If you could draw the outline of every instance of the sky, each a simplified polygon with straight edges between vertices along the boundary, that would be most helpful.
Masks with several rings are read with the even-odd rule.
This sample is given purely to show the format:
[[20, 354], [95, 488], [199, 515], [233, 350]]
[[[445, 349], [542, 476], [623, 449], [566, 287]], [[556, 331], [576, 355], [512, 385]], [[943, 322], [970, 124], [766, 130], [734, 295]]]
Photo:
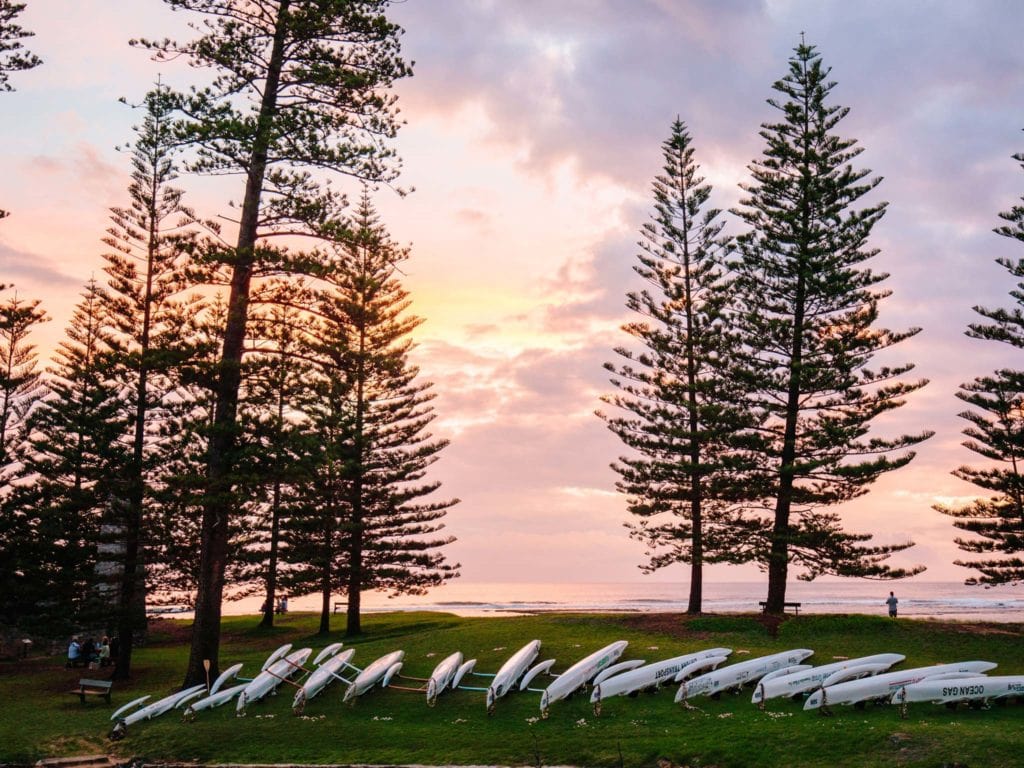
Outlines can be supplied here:
[[[894, 566], [927, 565], [920, 579], [962, 580], [952, 525], [932, 504], [962, 502], [976, 492], [949, 472], [976, 459], [962, 445], [958, 384], [1001, 367], [1024, 367], [1014, 350], [964, 336], [975, 306], [1009, 306], [1012, 281], [994, 259], [1024, 257], [1021, 246], [991, 233], [1003, 212], [1024, 195], [1024, 174], [1011, 156], [1024, 150], [1024, 54], [1019, 38], [1024, 8], [1017, 0], [949, 0], [405, 0], [390, 11], [405, 30], [402, 49], [416, 73], [395, 87], [405, 124], [396, 141], [408, 197], [384, 189], [375, 201], [395, 240], [412, 246], [404, 281], [421, 318], [414, 360], [437, 391], [435, 434], [452, 440], [435, 469], [444, 494], [462, 499], [445, 520], [457, 542], [446, 549], [466, 581], [686, 581], [685, 564], [643, 576], [644, 550], [623, 527], [629, 516], [609, 465], [624, 451], [594, 412], [611, 388], [602, 366], [625, 343], [625, 292], [641, 287], [633, 273], [639, 229], [651, 214], [651, 179], [661, 171], [661, 146], [676, 116], [688, 125], [703, 174], [714, 187], [711, 204], [726, 210], [739, 202], [750, 162], [762, 152], [759, 124], [775, 118], [767, 100], [802, 32], [832, 69], [834, 102], [851, 108], [837, 130], [865, 148], [858, 164], [885, 178], [873, 197], [891, 204], [870, 242], [879, 250], [871, 269], [889, 273], [881, 320], [886, 327], [923, 329], [893, 352], [893, 361], [913, 362], [930, 384], [876, 426], [881, 434], [936, 430], [909, 467], [883, 477], [867, 496], [839, 509], [849, 530], [874, 533], [879, 543], [914, 541], [916, 546], [892, 559]], [[109, 208], [127, 203], [128, 158], [116, 149], [130, 140], [139, 115], [119, 101], [138, 102], [157, 77], [177, 87], [193, 83], [194, 71], [153, 62], [126, 43], [131, 37], [186, 37], [186, 14], [169, 12], [160, 0], [30, 0], [19, 22], [37, 35], [27, 43], [45, 65], [11, 77], [16, 93], [0, 93], [0, 206], [13, 214], [0, 223], [0, 282], [14, 282], [22, 295], [42, 299], [52, 319], [36, 340], [44, 354], [56, 344], [85, 281], [100, 273]], [[189, 203], [206, 216], [227, 213], [226, 200], [241, 194], [201, 179], [184, 178]], [[715, 566], [706, 577], [710, 582], [764, 579], [753, 567]]]

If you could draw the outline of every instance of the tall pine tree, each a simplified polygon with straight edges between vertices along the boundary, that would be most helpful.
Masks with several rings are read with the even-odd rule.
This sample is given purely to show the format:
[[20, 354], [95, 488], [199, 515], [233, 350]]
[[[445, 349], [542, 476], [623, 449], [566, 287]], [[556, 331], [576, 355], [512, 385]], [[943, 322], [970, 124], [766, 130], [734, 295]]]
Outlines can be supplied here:
[[182, 324], [178, 315], [195, 310], [186, 302], [180, 303], [174, 298], [187, 288], [190, 246], [195, 242], [194, 214], [182, 204], [183, 192], [171, 185], [177, 175], [173, 161], [174, 141], [170, 116], [173, 103], [166, 89], [159, 86], [145, 96], [146, 113], [131, 150], [130, 206], [111, 208], [111, 224], [103, 241], [112, 249], [104, 255], [109, 288], [103, 294], [112, 327], [113, 355], [125, 393], [126, 418], [131, 425], [131, 459], [122, 472], [126, 494], [120, 505], [124, 520], [111, 522], [123, 538], [123, 557], [120, 566], [118, 641], [113, 678], [126, 679], [129, 675], [135, 634], [144, 628], [145, 595], [143, 569], [144, 506], [149, 495], [147, 477], [159, 463], [159, 443], [153, 440], [163, 404], [176, 396], [171, 370], [188, 357], [188, 340], [177, 336]]
[[862, 148], [833, 132], [849, 109], [828, 103], [834, 85], [813, 46], [800, 42], [790, 60], [787, 74], [772, 86], [779, 95], [767, 102], [781, 113], [781, 121], [763, 124], [764, 154], [750, 166], [753, 180], [737, 214], [750, 229], [738, 239], [739, 258], [736, 264], [737, 322], [747, 353], [735, 375], [748, 393], [748, 404], [762, 421], [753, 435], [763, 469], [751, 488], [761, 499], [767, 515], [756, 558], [768, 571], [767, 611], [782, 613], [790, 564], [801, 566], [805, 580], [824, 574], [893, 578], [920, 571], [891, 568], [884, 560], [913, 544], [871, 545], [871, 535], [847, 532], [832, 507], [862, 495], [882, 473], [904, 466], [915, 456], [910, 448], [930, 436], [930, 431], [889, 438], [868, 435], [873, 418], [903, 405], [905, 397], [927, 382], [901, 380], [912, 364], [868, 368], [875, 354], [916, 334], [919, 330], [895, 331], [875, 327], [879, 303], [889, 292], [876, 287], [887, 278], [864, 265], [878, 253], [867, 245], [872, 229], [885, 212], [886, 202], [855, 205], [881, 182], [851, 164]]
[[222, 257], [231, 274], [227, 316], [217, 377], [214, 419], [208, 454], [208, 488], [205, 499], [192, 646], [185, 685], [205, 681], [204, 662], [218, 670], [221, 606], [228, 562], [238, 430], [237, 411], [253, 278], [269, 271], [292, 273], [300, 269], [283, 250], [270, 246], [266, 238], [275, 235], [324, 235], [325, 221], [336, 220], [345, 198], [310, 172], [313, 168], [376, 181], [390, 181], [395, 175], [393, 152], [384, 146], [398, 128], [394, 98], [387, 93], [393, 81], [411, 73], [399, 54], [399, 29], [383, 16], [390, 0], [164, 0], [173, 9], [190, 11], [203, 16], [202, 34], [191, 42], [140, 41], [160, 57], [183, 57], [194, 66], [214, 70], [211, 84], [180, 95], [179, 138], [196, 149], [192, 170], [203, 173], [241, 174], [245, 180], [235, 245]]
[[75, 311], [46, 378], [48, 392], [28, 416], [25, 444], [17, 456], [17, 472], [9, 479], [3, 504], [19, 518], [20, 539], [17, 553], [22, 581], [16, 593], [27, 618], [33, 618], [52, 633], [111, 620], [115, 614], [107, 570], [111, 558], [103, 553], [116, 500], [125, 496], [120, 472], [129, 459], [123, 440], [127, 427], [110, 358], [110, 334], [99, 285], [90, 280]]
[[730, 406], [730, 383], [726, 365], [731, 341], [725, 321], [730, 288], [724, 264], [730, 246], [717, 210], [706, 208], [712, 189], [700, 176], [687, 126], [677, 119], [663, 145], [664, 171], [654, 180], [654, 215], [641, 229], [639, 264], [633, 268], [651, 287], [627, 294], [627, 307], [643, 317], [622, 329], [644, 346], [639, 354], [625, 347], [614, 350], [626, 361], [620, 365], [605, 364], [619, 393], [602, 399], [629, 413], [625, 416], [604, 416], [609, 428], [637, 455], [622, 457], [613, 467], [620, 477], [617, 487], [628, 496], [629, 509], [640, 521], [630, 526], [634, 535], [652, 549], [648, 571], [680, 562], [690, 563], [689, 613], [701, 613], [704, 562], [741, 562], [745, 556], [735, 489], [740, 482], [741, 454], [727, 439], [744, 424], [745, 412]]
[[[406, 314], [409, 296], [395, 277], [396, 265], [408, 255], [391, 242], [364, 193], [353, 232], [324, 275], [329, 284], [317, 313], [324, 319], [313, 351], [324, 363], [324, 400], [310, 418], [331, 440], [324, 447], [318, 473], [332, 485], [315, 504], [330, 503], [327, 515], [340, 524], [333, 565], [347, 598], [347, 634], [361, 633], [361, 593], [374, 589], [415, 594], [457, 576], [459, 566], [447, 563], [439, 548], [455, 540], [451, 537], [432, 537], [443, 528], [442, 518], [458, 499], [430, 500], [441, 483], [423, 479], [448, 441], [434, 438], [426, 429], [433, 420], [431, 384], [417, 382], [418, 369], [407, 361], [412, 342], [408, 335], [422, 320]], [[322, 606], [322, 623], [326, 618], [327, 601]]]
[[[983, 469], [961, 466], [952, 473], [992, 495], [960, 507], [936, 506], [938, 510], [954, 518], [954, 525], [973, 536], [955, 539], [960, 549], [979, 557], [955, 563], [981, 574], [967, 579], [968, 584], [1003, 584], [1024, 581], [1024, 417], [1024, 370], [1000, 369], [990, 376], [980, 377], [962, 386], [956, 396], [974, 408], [959, 415], [970, 423], [964, 431], [966, 447], [990, 461]], [[988, 322], [970, 324], [967, 334], [973, 338], [1003, 342], [1018, 350], [1024, 349], [1024, 259], [995, 259], [1017, 282], [1010, 294], [1017, 304], [1012, 310], [973, 307]], [[994, 230], [998, 234], [1024, 244], [1024, 203], [999, 214], [1006, 223]], [[1024, 166], [1023, 153], [1013, 157]]]

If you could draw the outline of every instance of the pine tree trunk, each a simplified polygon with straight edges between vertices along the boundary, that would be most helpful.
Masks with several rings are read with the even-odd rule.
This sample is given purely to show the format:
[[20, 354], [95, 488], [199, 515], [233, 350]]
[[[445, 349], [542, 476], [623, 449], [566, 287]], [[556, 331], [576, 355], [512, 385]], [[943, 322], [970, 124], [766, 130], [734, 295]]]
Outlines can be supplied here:
[[261, 627], [274, 627], [274, 607], [276, 603], [276, 589], [280, 526], [280, 515], [281, 485], [280, 480], [275, 478], [273, 492], [270, 547], [267, 570], [266, 585], [266, 595], [263, 616], [260, 623]]
[[[361, 635], [361, 617], [362, 567], [362, 530], [361, 505], [357, 502], [353, 504], [353, 523], [352, 538], [349, 553], [349, 570], [347, 584], [347, 602], [346, 635]], [[361, 485], [357, 481], [356, 485], [357, 493], [361, 493]]]
[[326, 635], [330, 632], [331, 598], [332, 592], [329, 577], [324, 580], [321, 590], [321, 602], [320, 623], [318, 633], [322, 635]]
[[[137, 588], [140, 582], [139, 553], [139, 543], [142, 524], [142, 499], [141, 476], [132, 489], [126, 514], [123, 564], [119, 595], [117, 635], [118, 641], [118, 652], [114, 661], [114, 668], [111, 679], [116, 680], [129, 680], [130, 676], [132, 654], [136, 639], [135, 629], [138, 624], [137, 607], [142, 596]], [[145, 608], [143, 599], [143, 621]]]
[[702, 532], [701, 505], [699, 498], [695, 498], [691, 506], [691, 521], [693, 528], [691, 561], [690, 589], [687, 613], [693, 615], [701, 614], [702, 610], [703, 564], [703, 537]]
[[158, 245], [158, 215], [155, 208], [160, 186], [158, 172], [150, 175], [147, 245], [146, 281], [141, 332], [140, 362], [136, 384], [132, 464], [130, 470], [128, 507], [125, 522], [125, 546], [120, 593], [118, 637], [118, 652], [112, 676], [117, 681], [130, 679], [131, 658], [136, 639], [135, 630], [145, 626], [145, 593], [140, 557], [146, 482], [144, 475], [145, 435], [148, 408], [149, 380], [150, 332], [152, 321], [153, 284]]
[[361, 589], [358, 585], [358, 574], [354, 571], [350, 574], [348, 593], [347, 598], [346, 635], [351, 636], [355, 636], [361, 634]]
[[327, 506], [331, 513], [329, 517], [332, 523], [328, 524], [327, 519], [323, 521], [325, 525], [323, 532], [324, 540], [323, 565], [321, 571], [321, 612], [319, 634], [326, 634], [330, 632], [331, 600], [334, 584], [335, 550], [336, 543], [335, 539], [336, 533], [333, 522], [336, 518], [336, 511], [333, 499], [328, 501]]
[[208, 454], [208, 490], [204, 506], [201, 534], [201, 557], [191, 651], [184, 687], [206, 682], [205, 660], [209, 660], [211, 674], [219, 674], [219, 646], [222, 603], [230, 530], [228, 522], [234, 506], [232, 499], [232, 474], [237, 425], [236, 421], [238, 396], [241, 379], [241, 363], [247, 324], [250, 288], [258, 230], [260, 202], [276, 108], [277, 91], [284, 58], [285, 17], [291, 0], [280, 0], [274, 41], [266, 77], [243, 203], [229, 295], [222, 354], [218, 372], [214, 420]]
[[[691, 449], [689, 459], [691, 506], [691, 568], [690, 591], [687, 613], [693, 615], [700, 614], [702, 610], [702, 599], [703, 541], [701, 454], [698, 438], [700, 422], [698, 411], [697, 384], [697, 364], [694, 340], [697, 329], [694, 314], [694, 301], [692, 280], [692, 265], [689, 244], [690, 219], [687, 207], [681, 206], [683, 237], [683, 257], [686, 323], [686, 349], [688, 424]], [[679, 187], [680, 197], [685, 200], [688, 192], [685, 174], [679, 177]], [[683, 166], [685, 158], [679, 157], [678, 162]]]
[[[789, 521], [792, 503], [796, 456], [796, 437], [801, 391], [800, 373], [803, 361], [803, 330], [805, 306], [806, 279], [803, 273], [803, 258], [801, 260], [794, 299], [793, 329], [783, 446], [779, 470], [779, 483], [768, 568], [768, 589], [765, 613], [784, 614], [789, 562]], [[806, 194], [804, 195], [803, 232], [807, 232], [809, 228]]]
[[[790, 526], [789, 521], [792, 503], [796, 454], [796, 431], [799, 408], [799, 374], [801, 355], [800, 330], [795, 332], [794, 353], [792, 359], [783, 446], [779, 472], [779, 483], [771, 541], [771, 549], [768, 566], [768, 590], [765, 611], [769, 613], [783, 614], [788, 576]], [[803, 314], [801, 301], [796, 314], [795, 324], [798, 330], [802, 325]], [[798, 286], [803, 286], [803, 279], [799, 278]], [[798, 297], [802, 297], [802, 290], [798, 287]]]
[[353, 516], [360, 515], [353, 521], [352, 542], [349, 553], [349, 570], [347, 584], [347, 601], [346, 634], [351, 636], [361, 634], [361, 617], [362, 565], [362, 525], [360, 504], [353, 504]]

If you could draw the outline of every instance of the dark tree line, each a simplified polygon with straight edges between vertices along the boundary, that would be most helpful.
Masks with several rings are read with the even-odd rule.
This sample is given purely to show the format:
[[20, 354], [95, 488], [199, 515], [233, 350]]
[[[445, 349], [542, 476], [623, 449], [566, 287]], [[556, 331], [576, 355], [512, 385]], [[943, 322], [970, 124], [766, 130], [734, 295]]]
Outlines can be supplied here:
[[[38, 305], [13, 296], [4, 308], [3, 491], [0, 497], [0, 584], [3, 622], [59, 630], [104, 625], [120, 638], [115, 676], [127, 676], [147, 603], [170, 594], [196, 600], [188, 683], [205, 677], [204, 659], [216, 670], [222, 599], [261, 592], [271, 607], [278, 590], [339, 592], [349, 595], [348, 630], [357, 633], [362, 590], [418, 591], [458, 575], [438, 549], [453, 539], [434, 535], [452, 501], [431, 501], [439, 485], [424, 476], [447, 442], [430, 438], [431, 394], [407, 359], [414, 326], [394, 266], [408, 255], [390, 241], [364, 184], [392, 184], [398, 163], [387, 143], [399, 128], [390, 83], [410, 72], [398, 53], [399, 30], [383, 16], [389, 2], [325, 0], [167, 0], [174, 9], [198, 14], [209, 22], [193, 42], [137, 41], [158, 59], [178, 56], [215, 72], [212, 85], [179, 92], [160, 85], [144, 99], [145, 117], [131, 146], [129, 205], [111, 210], [105, 283], [89, 282], [51, 369], [39, 378], [27, 332], [45, 318]], [[245, 181], [239, 219], [223, 227], [199, 220], [174, 184], [179, 174], [237, 174]], [[364, 181], [356, 212], [330, 174]], [[330, 558], [318, 544], [317, 533], [332, 540]]]

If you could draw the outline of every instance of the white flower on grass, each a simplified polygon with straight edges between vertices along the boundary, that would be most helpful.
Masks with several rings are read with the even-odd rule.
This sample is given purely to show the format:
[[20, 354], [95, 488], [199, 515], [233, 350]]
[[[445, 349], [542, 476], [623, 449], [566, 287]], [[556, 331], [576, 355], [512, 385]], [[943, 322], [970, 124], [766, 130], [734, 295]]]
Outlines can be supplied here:
[[502, 646], [494, 648], [491, 650], [495, 652], [505, 650], [506, 648], [505, 646]]
[[585, 718], [581, 718], [575, 722], [575, 727], [579, 728], [586, 727], [587, 727], [588, 724]]
[[648, 650], [659, 650], [659, 646], [653, 645], [645, 647]]
[[394, 717], [388, 716], [373, 716], [372, 720], [375, 721], [392, 721]]
[[535, 716], [535, 717], [526, 718], [525, 720], [528, 724], [532, 725], [538, 722], [540, 718]]
[[429, 658], [436, 656], [436, 654], [435, 652], [431, 652], [426, 654], [426, 657]]
[[459, 724], [468, 722], [466, 719], [458, 718], [452, 722], [455, 724]]
[[720, 719], [724, 719], [729, 718], [733, 716], [733, 713], [722, 713], [716, 716]]

